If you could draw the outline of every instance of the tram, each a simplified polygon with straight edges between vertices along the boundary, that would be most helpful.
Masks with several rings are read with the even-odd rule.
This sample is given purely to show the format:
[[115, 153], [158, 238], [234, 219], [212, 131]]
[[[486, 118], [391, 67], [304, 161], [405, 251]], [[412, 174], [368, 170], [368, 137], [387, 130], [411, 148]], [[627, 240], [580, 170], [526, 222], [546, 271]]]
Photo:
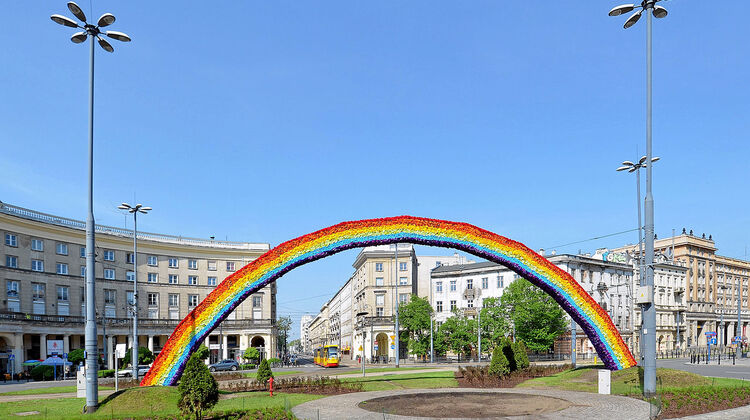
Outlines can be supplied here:
[[314, 363], [320, 366], [327, 367], [337, 367], [339, 364], [339, 349], [337, 345], [327, 345], [317, 348], [314, 352]]

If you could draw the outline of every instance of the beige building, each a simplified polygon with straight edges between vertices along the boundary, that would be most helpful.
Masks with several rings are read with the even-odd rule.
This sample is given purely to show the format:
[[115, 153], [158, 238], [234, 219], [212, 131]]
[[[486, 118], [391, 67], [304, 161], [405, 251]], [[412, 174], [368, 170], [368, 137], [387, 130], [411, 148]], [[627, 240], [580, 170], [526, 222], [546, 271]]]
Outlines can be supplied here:
[[[47, 358], [52, 353], [52, 346], [64, 353], [84, 347], [85, 313], [85, 222], [42, 213], [0, 202], [0, 279], [6, 290], [0, 305], [0, 372], [9, 371], [8, 360], [15, 359], [14, 371], [19, 372], [23, 360]], [[226, 277], [269, 249], [269, 244], [220, 241], [138, 232], [138, 284], [139, 344], [158, 354], [177, 324]], [[113, 368], [113, 350], [118, 343], [130, 344], [132, 336], [133, 256], [133, 231], [125, 229], [96, 225], [96, 296], [98, 345], [107, 366]], [[211, 359], [236, 358], [249, 346], [257, 347], [268, 357], [275, 355], [276, 285], [272, 284], [248, 298], [205, 340], [212, 353]]]
[[[748, 304], [748, 279], [750, 275], [750, 262], [734, 258], [724, 257], [716, 254], [717, 249], [713, 238], [704, 234], [696, 235], [683, 229], [683, 233], [674, 237], [655, 240], [655, 251], [658, 260], [674, 260], [674, 265], [686, 267], [686, 275], [684, 291], [678, 285], [672, 289], [676, 300], [683, 292], [684, 312], [677, 310], [669, 317], [677, 323], [676, 317], [680, 316], [680, 323], [685, 325], [685, 338], [681, 337], [683, 347], [706, 346], [706, 332], [717, 332], [719, 342], [729, 346], [735, 334], [737, 322], [737, 302], [741, 298], [742, 336], [747, 337], [747, 327], [750, 320], [750, 308]], [[619, 249], [637, 255], [637, 245], [631, 245]], [[655, 287], [655, 299], [659, 299], [659, 276], [656, 272]], [[660, 319], [657, 315], [657, 326]]]

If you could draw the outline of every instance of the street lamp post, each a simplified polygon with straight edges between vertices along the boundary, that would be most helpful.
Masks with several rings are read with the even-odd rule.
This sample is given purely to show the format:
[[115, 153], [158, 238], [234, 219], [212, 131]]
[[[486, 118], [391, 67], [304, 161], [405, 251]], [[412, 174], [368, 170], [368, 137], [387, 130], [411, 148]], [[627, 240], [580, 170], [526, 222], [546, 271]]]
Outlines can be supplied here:
[[[90, 36], [89, 96], [88, 157], [88, 209], [86, 223], [86, 323], [85, 329], [86, 379], [86, 413], [92, 413], [98, 408], [98, 385], [97, 381], [98, 361], [98, 352], [95, 307], [95, 222], [93, 212], [93, 132], [94, 90], [94, 38], [106, 52], [114, 52], [113, 47], [99, 35], [103, 34], [99, 28], [105, 27], [115, 22], [115, 16], [108, 13], [103, 14], [95, 25], [88, 23], [82, 9], [75, 3], [71, 1], [66, 4], [71, 13], [83, 23], [81, 24], [63, 15], [54, 14], [50, 17], [54, 22], [68, 27], [84, 29], [84, 31], [73, 34], [71, 40], [75, 43], [82, 43]], [[130, 42], [129, 36], [121, 32], [111, 31], [105, 31], [104, 35], [110, 38], [125, 42]]]
[[395, 266], [395, 296], [396, 300], [395, 315], [395, 356], [396, 354], [395, 363], [395, 367], [399, 369], [400, 347], [399, 322], [399, 306], [400, 302], [398, 291], [399, 276], [398, 257], [398, 242], [395, 245], [395, 252], [394, 256]]
[[434, 353], [433, 332], [434, 328], [433, 327], [433, 314], [432, 312], [433, 298], [432, 294], [433, 290], [433, 286], [432, 277], [430, 274], [430, 304], [431, 308], [430, 319], [430, 363], [434, 363]]
[[[644, 382], [643, 389], [644, 395], [648, 397], [653, 396], [656, 392], [656, 310], [653, 300], [654, 272], [654, 201], [652, 191], [652, 164], [647, 164], [646, 169], [645, 225], [645, 283], [641, 284], [649, 289], [648, 302], [643, 305], [644, 369]], [[647, 42], [646, 101], [646, 162], [652, 162], [652, 20], [651, 15], [657, 18], [663, 18], [667, 16], [667, 10], [663, 7], [655, 5], [662, 0], [643, 0], [638, 7], [640, 9], [629, 17], [624, 24], [625, 29], [635, 25], [645, 10], [647, 17]], [[609, 16], [618, 16], [636, 9], [636, 4], [624, 4], [614, 8], [609, 12]]]
[[134, 207], [126, 203], [120, 203], [119, 209], [128, 211], [129, 213], [133, 214], [134, 220], [133, 247], [133, 274], [134, 272], [133, 285], [134, 288], [133, 293], [132, 309], [133, 319], [133, 342], [131, 358], [132, 372], [132, 376], [137, 382], [138, 378], [138, 338], [137, 334], [138, 320], [138, 304], [137, 281], [138, 276], [137, 253], [137, 213], [146, 214], [153, 209], [138, 203]]
[[740, 278], [741, 277], [737, 276], [737, 288], [735, 294], [737, 297], [737, 319], [736, 336], [738, 339], [736, 350], [736, 358], [740, 358], [741, 356], [742, 337], [741, 330], [741, 308], [742, 298]]
[[[365, 317], [369, 312], [363, 311], [356, 314], [360, 321], [360, 327], [362, 335], [362, 374], [363, 378], [366, 374], [365, 361], [365, 343], [366, 337], [365, 322]], [[371, 339], [372, 341], [372, 336]]]

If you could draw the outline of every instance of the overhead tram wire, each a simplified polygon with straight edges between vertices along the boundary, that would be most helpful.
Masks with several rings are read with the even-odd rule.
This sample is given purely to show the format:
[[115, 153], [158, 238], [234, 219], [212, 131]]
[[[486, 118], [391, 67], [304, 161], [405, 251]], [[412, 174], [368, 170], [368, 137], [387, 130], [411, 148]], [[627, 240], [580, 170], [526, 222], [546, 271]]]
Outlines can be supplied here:
[[621, 235], [627, 233], [633, 232], [638, 230], [636, 227], [635, 229], [631, 229], [614, 233], [608, 234], [587, 239], [568, 243], [549, 247], [544, 247], [544, 249], [553, 249], [560, 248], [571, 245], [587, 242], [614, 236]]

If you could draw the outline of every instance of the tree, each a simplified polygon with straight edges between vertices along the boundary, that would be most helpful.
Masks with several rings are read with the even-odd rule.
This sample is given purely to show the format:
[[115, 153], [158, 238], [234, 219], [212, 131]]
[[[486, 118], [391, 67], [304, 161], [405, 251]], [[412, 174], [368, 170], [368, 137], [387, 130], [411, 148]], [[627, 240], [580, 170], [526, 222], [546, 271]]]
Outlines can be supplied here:
[[[138, 353], [138, 365], [148, 365], [154, 361], [154, 357], [152, 352], [148, 348], [139, 346]], [[132, 347], [127, 350], [127, 351], [123, 359], [122, 365], [126, 366], [131, 363]]]
[[512, 347], [516, 365], [518, 370], [522, 370], [528, 368], [530, 364], [527, 352], [527, 349], [523, 341], [515, 341]]
[[536, 287], [526, 280], [521, 278], [516, 280], [511, 283], [501, 297], [501, 302], [509, 311], [515, 330], [516, 338], [520, 339], [533, 351], [546, 351], [552, 346], [555, 340], [566, 331], [567, 324], [565, 320], [564, 312], [554, 299], [544, 291]]
[[284, 317], [279, 317], [276, 323], [277, 335], [277, 348], [281, 353], [285, 352], [287, 344], [287, 338], [292, 325], [292, 320], [290, 316]]
[[445, 350], [450, 350], [454, 353], [460, 355], [469, 355], [476, 344], [477, 340], [476, 327], [476, 320], [469, 319], [456, 311], [453, 316], [447, 319], [440, 327], [438, 331], [438, 340]]
[[75, 365], [76, 364], [83, 363], [85, 359], [84, 358], [84, 350], [82, 349], [77, 349], [68, 353], [68, 361], [74, 364]]
[[481, 310], [481, 320], [480, 327], [482, 339], [482, 348], [486, 350], [489, 355], [494, 348], [500, 344], [501, 340], [509, 334], [510, 330], [510, 325], [509, 316], [507, 308], [502, 305], [500, 299], [494, 298], [488, 298], [483, 301], [484, 306]]
[[494, 348], [488, 372], [491, 375], [502, 377], [508, 374], [510, 370], [509, 369], [508, 361], [504, 354], [502, 347], [499, 345]]
[[514, 349], [513, 344], [509, 338], [503, 338], [499, 346], [502, 350], [502, 352], [507, 361], [509, 371], [512, 372], [516, 371], [518, 368], [516, 363], [516, 359], [514, 355]]
[[196, 420], [202, 419], [204, 413], [218, 402], [219, 396], [218, 383], [208, 370], [208, 368], [200, 357], [202, 352], [196, 351], [190, 358], [182, 375], [178, 388], [180, 394], [180, 398], [178, 402], [178, 408], [186, 415], [193, 414]]
[[260, 353], [258, 349], [254, 347], [247, 347], [243, 354], [243, 359], [250, 361], [254, 363], [258, 363], [258, 359], [260, 358]]
[[433, 309], [426, 298], [421, 298], [415, 295], [411, 295], [411, 302], [399, 307], [399, 316], [400, 326], [403, 330], [401, 333], [403, 340], [407, 342], [408, 349], [413, 354], [423, 356], [429, 354], [430, 346], [430, 320]]
[[[200, 360], [204, 360], [208, 358], [210, 355], [210, 350], [203, 344], [201, 344], [198, 349], [194, 352], [192, 356], [194, 356], [200, 359]], [[140, 360], [140, 355], [139, 358]]]
[[266, 384], [270, 378], [274, 377], [273, 373], [270, 367], [267, 359], [263, 359], [260, 363], [257, 373], [256, 378], [258, 382], [262, 384]]

